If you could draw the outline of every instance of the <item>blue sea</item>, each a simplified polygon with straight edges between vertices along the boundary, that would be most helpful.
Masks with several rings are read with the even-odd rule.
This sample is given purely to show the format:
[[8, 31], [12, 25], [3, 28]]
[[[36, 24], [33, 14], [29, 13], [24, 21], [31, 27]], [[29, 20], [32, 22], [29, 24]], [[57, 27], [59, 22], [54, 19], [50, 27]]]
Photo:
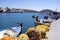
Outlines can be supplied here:
[[22, 33], [26, 32], [28, 28], [33, 27], [35, 27], [33, 18], [31, 17], [34, 15], [39, 16], [39, 19], [43, 19], [44, 18], [44, 14], [42, 13], [0, 13], [0, 31], [1, 31], [10, 27], [17, 26], [17, 23], [22, 22], [23, 22]]

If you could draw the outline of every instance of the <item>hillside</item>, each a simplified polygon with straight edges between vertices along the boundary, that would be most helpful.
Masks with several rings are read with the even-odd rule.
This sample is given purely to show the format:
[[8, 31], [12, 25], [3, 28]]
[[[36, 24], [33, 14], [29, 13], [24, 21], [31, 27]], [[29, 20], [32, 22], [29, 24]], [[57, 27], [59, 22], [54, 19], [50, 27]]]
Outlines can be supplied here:
[[40, 11], [42, 13], [46, 13], [55, 12], [49, 9], [45, 9]]
[[[35, 10], [25, 9], [15, 8], [11, 8], [5, 7], [7, 8], [0, 8], [0, 13], [5, 12], [6, 13], [10, 12], [15, 13], [19, 13], [22, 12], [20, 13], [29, 12], [40, 12]], [[2, 11], [1, 12], [1, 10], [2, 10]]]

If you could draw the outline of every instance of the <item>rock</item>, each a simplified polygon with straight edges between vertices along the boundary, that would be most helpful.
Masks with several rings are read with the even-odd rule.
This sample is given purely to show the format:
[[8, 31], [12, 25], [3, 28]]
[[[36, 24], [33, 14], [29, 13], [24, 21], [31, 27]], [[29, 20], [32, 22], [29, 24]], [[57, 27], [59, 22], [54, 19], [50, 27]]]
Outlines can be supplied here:
[[2, 40], [16, 40], [12, 37], [10, 36], [6, 36], [1, 39]]
[[37, 28], [36, 29], [41, 32], [42, 31], [48, 32], [49, 31], [49, 27], [44, 25], [39, 25], [35, 27]]
[[21, 34], [18, 38], [18, 40], [29, 40], [29, 36], [28, 38], [27, 34]]
[[39, 31], [36, 30], [32, 28], [33, 29], [26, 32], [28, 33], [26, 33], [30, 39], [31, 40], [40, 40], [39, 36], [40, 37]]

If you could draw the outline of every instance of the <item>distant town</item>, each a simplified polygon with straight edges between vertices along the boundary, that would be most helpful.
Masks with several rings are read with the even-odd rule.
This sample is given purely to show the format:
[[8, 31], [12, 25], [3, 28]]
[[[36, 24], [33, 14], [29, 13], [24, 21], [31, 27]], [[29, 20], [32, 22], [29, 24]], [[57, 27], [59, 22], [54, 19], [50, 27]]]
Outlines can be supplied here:
[[5, 8], [0, 7], [0, 13], [19, 13], [30, 12], [39, 12], [37, 11], [28, 9], [24, 9], [12, 8], [7, 7]]
[[0, 13], [29, 13], [27, 12], [32, 13], [51, 13], [55, 12], [60, 13], [60, 12], [51, 10], [49, 9], [45, 9], [38, 11], [34, 10], [26, 9], [14, 8], [10, 8], [8, 7], [4, 8], [0, 7]]

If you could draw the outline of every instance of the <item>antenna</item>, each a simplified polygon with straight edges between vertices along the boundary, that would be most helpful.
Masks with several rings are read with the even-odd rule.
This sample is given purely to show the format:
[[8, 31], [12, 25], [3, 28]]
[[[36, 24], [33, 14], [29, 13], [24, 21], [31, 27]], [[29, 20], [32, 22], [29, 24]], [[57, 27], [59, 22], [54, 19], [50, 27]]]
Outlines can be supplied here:
[[56, 7], [55, 12], [57, 12], [57, 8]]

